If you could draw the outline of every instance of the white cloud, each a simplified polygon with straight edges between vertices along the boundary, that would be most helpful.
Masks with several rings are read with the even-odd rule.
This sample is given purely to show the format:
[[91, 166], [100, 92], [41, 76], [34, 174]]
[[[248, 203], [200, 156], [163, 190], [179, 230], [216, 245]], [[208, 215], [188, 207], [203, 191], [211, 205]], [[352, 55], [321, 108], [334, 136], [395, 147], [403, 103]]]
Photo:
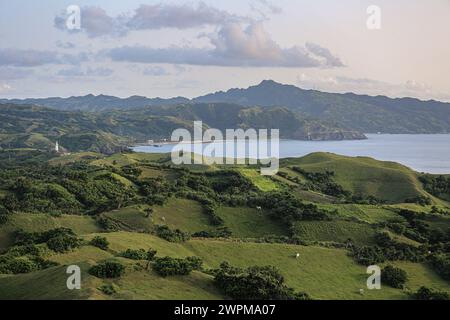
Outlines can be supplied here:
[[365, 78], [355, 78], [343, 76], [325, 75], [310, 75], [303, 73], [297, 77], [297, 84], [301, 87], [307, 89], [313, 89], [322, 91], [343, 93], [350, 92], [359, 94], [378, 95], [382, 95], [392, 97], [414, 97], [427, 100], [432, 99], [446, 101], [450, 101], [450, 95], [434, 90], [430, 85], [414, 80], [409, 80], [403, 83], [393, 83]]
[[5, 49], [0, 49], [0, 66], [28, 67], [32, 67], [45, 65], [52, 64], [77, 64], [88, 59], [86, 54], [80, 53], [75, 55], [67, 54], [63, 54], [53, 51], [44, 51], [29, 49], [25, 50], [21, 49], [7, 48]]
[[89, 67], [85, 70], [82, 69], [77, 67], [73, 67], [75, 68], [65, 69], [59, 70], [57, 74], [58, 76], [69, 77], [107, 77], [113, 74], [114, 70], [107, 68], [102, 67], [94, 68]]
[[343, 66], [342, 62], [327, 49], [314, 44], [309, 43], [305, 46], [298, 46], [287, 48], [281, 48], [270, 36], [259, 21], [244, 27], [239, 23], [230, 23], [221, 28], [217, 34], [211, 35], [202, 35], [209, 39], [212, 48], [179, 47], [175, 46], [164, 48], [155, 48], [143, 46], [125, 46], [109, 50], [107, 54], [113, 61], [123, 61], [143, 63], [164, 63], [198, 65], [227, 66], [268, 67], [338, 67]]
[[112, 36], [124, 36], [129, 32], [133, 30], [153, 30], [166, 28], [184, 29], [207, 26], [217, 26], [233, 21], [250, 21], [249, 18], [238, 16], [216, 8], [209, 6], [202, 2], [196, 6], [185, 4], [180, 5], [164, 4], [149, 5], [143, 4], [136, 9], [132, 15], [128, 14], [121, 14], [115, 17], [108, 15], [106, 11], [100, 7], [90, 6], [81, 8], [81, 30], [68, 30], [66, 26], [66, 13], [64, 12], [54, 18], [54, 26], [59, 29], [70, 33], [85, 32], [89, 37]]
[[9, 84], [3, 83], [4, 84], [0, 83], [0, 93], [4, 93], [8, 92], [12, 90], [12, 88]]

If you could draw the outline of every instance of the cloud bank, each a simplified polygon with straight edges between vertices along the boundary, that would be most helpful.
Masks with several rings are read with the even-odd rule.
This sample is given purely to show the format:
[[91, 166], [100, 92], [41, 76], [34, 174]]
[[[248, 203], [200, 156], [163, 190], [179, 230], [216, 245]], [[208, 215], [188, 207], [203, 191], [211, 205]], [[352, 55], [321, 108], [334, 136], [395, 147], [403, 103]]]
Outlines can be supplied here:
[[5, 49], [0, 49], [0, 66], [26, 67], [30, 67], [41, 66], [51, 64], [78, 64], [83, 61], [87, 61], [87, 55], [83, 53], [78, 54], [74, 55], [68, 54], [63, 54], [53, 51], [42, 51], [30, 49], [25, 50], [21, 49], [7, 48]]
[[116, 17], [109, 16], [106, 11], [99, 7], [88, 6], [81, 9], [81, 30], [68, 30], [66, 26], [66, 16], [65, 11], [55, 17], [54, 22], [55, 28], [72, 33], [77, 32], [85, 32], [89, 37], [112, 36], [124, 36], [129, 32], [135, 30], [155, 30], [165, 28], [185, 29], [205, 26], [210, 25], [215, 26], [222, 25], [229, 22], [239, 22], [250, 21], [250, 19], [231, 14], [227, 12], [207, 5], [202, 2], [195, 6], [186, 4], [180, 5], [163, 4], [149, 5], [142, 4], [136, 9], [132, 15], [122, 14]]
[[218, 33], [213, 35], [205, 35], [209, 40], [212, 48], [199, 48], [174, 46], [166, 48], [155, 48], [144, 46], [125, 46], [109, 50], [106, 54], [114, 61], [142, 63], [162, 63], [213, 66], [236, 66], [259, 67], [343, 67], [341, 60], [333, 55], [329, 50], [316, 44], [308, 43], [304, 46], [296, 46], [288, 48], [282, 48], [273, 40], [263, 27], [262, 23], [254, 22], [243, 28], [240, 23], [229, 23], [222, 27]]

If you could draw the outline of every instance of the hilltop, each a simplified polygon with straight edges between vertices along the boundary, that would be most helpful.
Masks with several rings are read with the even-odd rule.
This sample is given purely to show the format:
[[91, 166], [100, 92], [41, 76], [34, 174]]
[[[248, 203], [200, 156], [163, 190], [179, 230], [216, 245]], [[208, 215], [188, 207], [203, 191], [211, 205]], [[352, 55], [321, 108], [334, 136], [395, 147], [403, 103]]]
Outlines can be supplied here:
[[284, 107], [304, 117], [332, 123], [334, 126], [364, 133], [450, 133], [450, 104], [432, 100], [427, 101], [411, 98], [391, 98], [383, 96], [376, 96], [360, 95], [352, 93], [341, 94], [302, 89], [292, 85], [284, 85], [271, 80], [264, 80], [260, 84], [244, 89], [233, 89], [208, 94], [191, 99], [180, 97], [167, 99], [136, 96], [122, 99], [117, 97], [102, 95], [96, 96], [92, 95], [64, 98], [23, 99], [0, 99], [0, 103], [29, 104], [49, 107], [57, 110], [94, 112], [112, 110], [127, 110], [146, 107], [155, 107], [205, 103], [224, 104], [236, 104], [248, 107]]
[[220, 103], [212, 104], [200, 104], [193, 104], [159, 107], [148, 107], [130, 110], [117, 110], [101, 112], [63, 111], [36, 106], [7, 104], [0, 106], [0, 148], [34, 148], [44, 150], [52, 149], [57, 139], [62, 146], [71, 152], [78, 151], [92, 151], [106, 153], [113, 153], [123, 150], [127, 145], [137, 142], [145, 142], [149, 140], [170, 139], [172, 132], [179, 128], [192, 129], [194, 120], [202, 120], [205, 127], [217, 128], [223, 130], [230, 128], [280, 129], [280, 137], [304, 140], [330, 140], [365, 139], [364, 135], [356, 131], [343, 128], [329, 122], [316, 120], [295, 113], [286, 108], [274, 108], [266, 109], [259, 107], [249, 108], [233, 104]]

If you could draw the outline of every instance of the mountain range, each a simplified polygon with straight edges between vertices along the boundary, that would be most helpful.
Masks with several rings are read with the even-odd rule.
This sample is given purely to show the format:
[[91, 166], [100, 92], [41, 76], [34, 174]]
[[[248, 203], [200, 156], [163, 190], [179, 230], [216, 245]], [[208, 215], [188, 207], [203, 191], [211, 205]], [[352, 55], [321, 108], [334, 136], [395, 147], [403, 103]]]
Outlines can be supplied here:
[[366, 133], [390, 133], [394, 134], [405, 133], [450, 133], [450, 103], [439, 102], [434, 100], [424, 101], [412, 98], [391, 98], [383, 96], [375, 96], [359, 95], [352, 93], [343, 94], [322, 92], [314, 90], [305, 90], [292, 85], [285, 85], [269, 80], [264, 80], [260, 84], [244, 89], [231, 89], [225, 92], [217, 92], [191, 99], [180, 97], [167, 99], [138, 96], [134, 96], [124, 99], [112, 96], [100, 95], [96, 96], [90, 95], [77, 97], [12, 100], [0, 99], [0, 103], [29, 104], [43, 106], [59, 110], [98, 112], [117, 109], [124, 110], [147, 107], [182, 105], [188, 105], [202, 103], [219, 103], [236, 104], [247, 107], [284, 107], [302, 117], [320, 120], [332, 123], [339, 127]]
[[191, 103], [186, 104], [167, 106], [153, 106], [134, 109], [126, 109], [97, 112], [72, 111], [58, 110], [32, 105], [0, 104], [0, 149], [15, 148], [31, 148], [47, 150], [52, 149], [56, 141], [69, 151], [92, 151], [106, 153], [120, 152], [125, 146], [138, 142], [144, 142], [151, 140], [170, 139], [172, 132], [179, 128], [184, 128], [192, 131], [194, 121], [202, 121], [205, 128], [217, 128], [224, 132], [226, 128], [257, 129], [280, 129], [280, 138], [304, 140], [334, 140], [365, 139], [364, 135], [356, 131], [345, 129], [330, 122], [312, 119], [303, 116], [283, 107], [245, 107], [240, 105], [225, 103]]

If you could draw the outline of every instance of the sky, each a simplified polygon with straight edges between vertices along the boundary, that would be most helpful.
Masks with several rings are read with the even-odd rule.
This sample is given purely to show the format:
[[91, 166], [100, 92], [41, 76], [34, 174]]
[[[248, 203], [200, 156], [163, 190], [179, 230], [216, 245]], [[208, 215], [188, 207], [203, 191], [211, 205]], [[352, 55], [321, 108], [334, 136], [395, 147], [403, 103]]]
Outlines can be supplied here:
[[[396, 97], [410, 96], [426, 100], [432, 99], [450, 102], [450, 0], [340, 0], [230, 0], [174, 1], [129, 0], [125, 1], [103, 0], [13, 0], [0, 0], [0, 98], [21, 98], [59, 96], [64, 97], [91, 94], [103, 94], [125, 97], [136, 95], [167, 98], [177, 96], [193, 97], [230, 88], [245, 88], [268, 79], [305, 88], [331, 92], [349, 92]], [[66, 10], [70, 5], [80, 9], [79, 19]]]

